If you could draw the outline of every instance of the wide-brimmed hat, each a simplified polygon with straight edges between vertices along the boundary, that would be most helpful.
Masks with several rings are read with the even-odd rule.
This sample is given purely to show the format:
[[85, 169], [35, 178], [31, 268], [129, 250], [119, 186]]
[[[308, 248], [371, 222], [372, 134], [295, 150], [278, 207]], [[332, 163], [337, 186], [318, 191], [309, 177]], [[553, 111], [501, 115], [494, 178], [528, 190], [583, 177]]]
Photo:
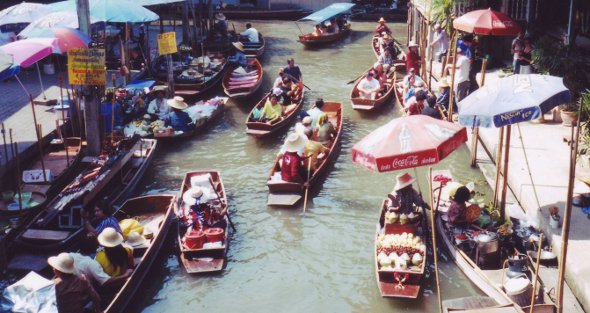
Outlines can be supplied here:
[[307, 116], [302, 119], [302, 124], [305, 125], [311, 125], [313, 121], [313, 119], [309, 116]]
[[191, 206], [196, 204], [198, 198], [202, 204], [208, 201], [208, 196], [204, 193], [202, 188], [198, 186], [194, 186], [187, 190], [183, 195], [183, 202], [187, 205]]
[[115, 229], [111, 227], [106, 227], [98, 236], [98, 241], [101, 246], [108, 247], [114, 247], [120, 245], [123, 241], [124, 240], [122, 235], [115, 230]]
[[440, 29], [441, 27], [442, 26], [438, 23], [434, 25], [434, 29], [437, 30], [435, 29]]
[[417, 45], [415, 41], [410, 41], [408, 44], [408, 48], [414, 47], [418, 47], [418, 43]]
[[244, 47], [243, 43], [238, 41], [239, 42], [232, 42], [232, 45], [238, 50], [243, 52], [244, 51]]
[[68, 253], [63, 252], [56, 256], [49, 257], [47, 261], [50, 266], [59, 271], [63, 273], [69, 274], [73, 274], [75, 270], [74, 265], [74, 260], [72, 256]]
[[130, 246], [134, 248], [145, 247], [147, 247], [147, 241], [144, 236], [135, 231], [133, 231], [129, 233], [127, 241], [125, 243]]
[[439, 81], [439, 87], [445, 88], [450, 86], [446, 78], [444, 78]]
[[382, 16], [378, 21], [378, 23], [385, 23], [386, 21]]
[[406, 187], [411, 185], [414, 181], [415, 183], [415, 178], [410, 175], [411, 174], [405, 173], [401, 174], [396, 177], [396, 184], [394, 188], [395, 191], [398, 191]]
[[226, 19], [225, 15], [222, 13], [216, 13], [215, 15], [215, 19], [222, 21], [225, 21]]
[[307, 143], [308, 139], [304, 136], [298, 133], [294, 132], [287, 136], [284, 146], [285, 151], [290, 152], [298, 152], [302, 150], [305, 146]]
[[151, 93], [162, 92], [166, 92], [168, 89], [168, 87], [164, 85], [157, 85], [156, 87], [155, 85], [151, 91]]
[[185, 109], [189, 106], [184, 102], [184, 98], [183, 98], [179, 96], [175, 96], [174, 98], [170, 99], [167, 100], [167, 103], [170, 107], [181, 110]]

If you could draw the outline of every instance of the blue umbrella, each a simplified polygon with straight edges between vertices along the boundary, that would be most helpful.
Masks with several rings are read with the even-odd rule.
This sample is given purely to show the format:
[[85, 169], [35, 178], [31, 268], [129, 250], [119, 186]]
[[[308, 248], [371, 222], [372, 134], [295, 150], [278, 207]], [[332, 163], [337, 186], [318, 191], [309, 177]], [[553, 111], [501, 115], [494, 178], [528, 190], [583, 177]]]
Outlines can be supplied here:
[[[155, 13], [133, 2], [126, 0], [90, 0], [89, 5], [90, 15], [98, 21], [109, 22], [132, 23], [140, 23], [154, 21], [159, 19], [159, 16]], [[58, 2], [48, 5], [55, 11], [65, 11], [76, 12], [76, 4], [75, 0], [69, 0]]]
[[19, 65], [14, 63], [14, 59], [12, 55], [7, 53], [1, 52], [0, 53], [0, 81], [15, 75], [19, 73], [20, 71], [20, 67]]

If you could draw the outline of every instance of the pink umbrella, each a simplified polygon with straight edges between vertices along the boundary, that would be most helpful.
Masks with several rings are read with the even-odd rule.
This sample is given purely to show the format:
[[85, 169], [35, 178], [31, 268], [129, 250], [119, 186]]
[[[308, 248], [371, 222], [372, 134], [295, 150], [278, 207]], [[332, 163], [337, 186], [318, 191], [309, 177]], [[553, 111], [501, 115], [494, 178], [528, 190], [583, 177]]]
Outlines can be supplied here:
[[353, 161], [373, 171], [384, 172], [435, 164], [443, 159], [467, 141], [467, 133], [464, 127], [445, 121], [439, 120], [423, 115], [413, 115], [394, 119], [366, 136], [353, 147], [352, 155]]
[[55, 27], [53, 28], [36, 30], [29, 33], [28, 36], [29, 39], [45, 40], [50, 39], [57, 39], [57, 44], [59, 52], [53, 52], [56, 53], [67, 53], [70, 49], [77, 48], [87, 48], [91, 40], [87, 35], [75, 29], [66, 27]]
[[469, 33], [473, 33], [477, 35], [515, 36], [521, 31], [519, 25], [510, 17], [500, 12], [489, 9], [485, 9], [483, 10], [477, 10], [469, 12], [457, 18], [453, 22], [453, 28]]
[[15, 64], [18, 64], [22, 67], [29, 67], [39, 61], [53, 53], [57, 47], [59, 51], [56, 40], [38, 40], [26, 39], [9, 43], [3, 46], [0, 46], [0, 51], [13, 55]]

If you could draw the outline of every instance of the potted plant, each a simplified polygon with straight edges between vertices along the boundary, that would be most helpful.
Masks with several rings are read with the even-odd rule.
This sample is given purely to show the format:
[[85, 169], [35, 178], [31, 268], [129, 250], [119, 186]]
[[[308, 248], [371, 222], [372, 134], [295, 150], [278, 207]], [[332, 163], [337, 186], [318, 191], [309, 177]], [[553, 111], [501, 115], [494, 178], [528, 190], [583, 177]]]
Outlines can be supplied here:
[[578, 117], [579, 104], [575, 102], [568, 102], [568, 103], [561, 105], [560, 114], [562, 122], [562, 125], [567, 126], [569, 127], [573, 125], [573, 126], [577, 125]]

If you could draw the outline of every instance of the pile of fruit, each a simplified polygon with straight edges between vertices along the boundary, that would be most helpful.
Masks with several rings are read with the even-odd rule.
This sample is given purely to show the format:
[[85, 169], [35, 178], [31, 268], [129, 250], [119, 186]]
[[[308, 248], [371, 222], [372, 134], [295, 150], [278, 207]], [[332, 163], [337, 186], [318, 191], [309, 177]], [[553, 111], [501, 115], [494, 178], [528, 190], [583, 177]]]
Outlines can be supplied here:
[[419, 266], [423, 261], [426, 250], [426, 246], [421, 238], [410, 233], [411, 234], [405, 233], [399, 234], [379, 235], [377, 246], [377, 259], [381, 269], [402, 269], [404, 270], [411, 265]]

